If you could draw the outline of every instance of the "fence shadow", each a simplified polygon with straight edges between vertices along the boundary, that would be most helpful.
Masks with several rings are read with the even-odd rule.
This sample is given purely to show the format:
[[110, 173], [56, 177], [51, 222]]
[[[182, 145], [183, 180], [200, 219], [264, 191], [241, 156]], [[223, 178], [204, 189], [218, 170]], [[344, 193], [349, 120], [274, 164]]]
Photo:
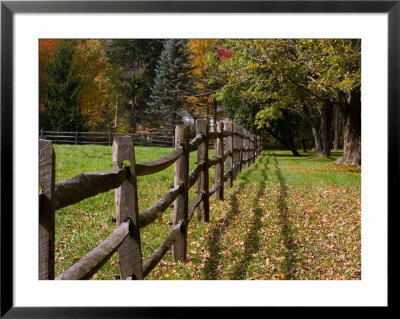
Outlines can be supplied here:
[[259, 243], [258, 230], [261, 226], [261, 221], [262, 209], [257, 206], [260, 198], [264, 192], [267, 176], [269, 158], [264, 159], [265, 155], [263, 152], [260, 156], [258, 161], [253, 166], [242, 173], [239, 179], [240, 181], [235, 191], [229, 196], [229, 200], [231, 208], [226, 217], [218, 221], [211, 230], [211, 236], [208, 242], [208, 246], [210, 250], [210, 256], [207, 258], [204, 269], [204, 279], [208, 279], [213, 280], [218, 279], [218, 267], [222, 259], [221, 252], [222, 248], [221, 237], [228, 229], [236, 216], [240, 213], [239, 208], [239, 201], [237, 195], [241, 193], [242, 189], [250, 180], [250, 178], [254, 171], [258, 171], [261, 172], [262, 178], [258, 186], [256, 195], [252, 202], [253, 209], [252, 226], [245, 240], [245, 255], [239, 263], [239, 265], [233, 272], [232, 279], [243, 279], [245, 275], [245, 271], [254, 253], [258, 251], [259, 247]]
[[277, 158], [275, 154], [271, 154], [273, 158], [276, 177], [277, 177], [280, 186], [279, 192], [279, 196], [277, 200], [277, 203], [279, 211], [279, 221], [281, 228], [281, 235], [284, 245], [286, 249], [284, 262], [282, 266], [282, 272], [287, 280], [294, 279], [294, 267], [296, 260], [296, 254], [297, 246], [294, 242], [293, 237], [291, 231], [289, 217], [289, 211], [287, 203], [287, 185], [285, 179], [282, 175], [278, 163]]
[[251, 222], [251, 227], [246, 237], [244, 246], [245, 250], [244, 255], [236, 267], [230, 279], [239, 280], [246, 279], [246, 271], [252, 259], [254, 254], [260, 249], [260, 243], [258, 231], [262, 226], [261, 218], [262, 216], [263, 210], [260, 206], [258, 208], [259, 200], [264, 193], [266, 185], [269, 160], [269, 157], [266, 158], [260, 157], [261, 164], [259, 169], [262, 177], [260, 181], [257, 186], [257, 192], [255, 196], [252, 201], [251, 205], [253, 208], [253, 214]]

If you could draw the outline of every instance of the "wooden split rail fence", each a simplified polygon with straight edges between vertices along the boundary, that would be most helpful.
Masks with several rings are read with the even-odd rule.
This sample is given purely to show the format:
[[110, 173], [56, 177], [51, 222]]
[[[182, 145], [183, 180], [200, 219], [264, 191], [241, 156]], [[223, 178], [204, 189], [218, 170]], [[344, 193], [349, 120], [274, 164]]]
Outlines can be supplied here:
[[40, 130], [39, 134], [39, 138], [48, 140], [58, 144], [67, 144], [74, 145], [90, 144], [107, 145], [111, 147], [114, 137], [129, 135], [133, 140], [135, 145], [146, 146], [152, 146], [169, 147], [174, 146], [174, 136], [170, 135], [142, 134], [137, 133], [133, 134], [128, 134], [112, 132], [77, 132], [79, 131], [71, 132], [49, 131]]
[[[39, 279], [54, 280], [55, 249], [55, 210], [62, 208], [103, 192], [115, 189], [116, 220], [117, 226], [110, 236], [71, 267], [55, 278], [57, 280], [71, 280], [90, 279], [107, 261], [117, 250], [119, 254], [120, 279], [144, 279], [172, 247], [173, 261], [186, 260], [187, 246], [187, 229], [196, 209], [198, 221], [209, 222], [209, 197], [215, 194], [215, 199], [224, 200], [224, 187], [231, 187], [239, 171], [250, 166], [261, 152], [261, 137], [254, 135], [230, 121], [218, 122], [217, 132], [210, 132], [207, 120], [197, 120], [196, 125], [196, 137], [189, 141], [189, 126], [177, 126], [175, 132], [175, 150], [164, 157], [148, 162], [136, 163], [133, 140], [130, 136], [115, 137], [113, 143], [113, 170], [93, 173], [83, 173], [55, 184], [55, 155], [51, 141], [41, 139], [39, 145], [39, 183], [42, 188], [39, 198]], [[165, 169], [175, 163], [174, 187], [149, 209], [139, 213], [137, 193], [137, 177], [156, 173]], [[173, 202], [173, 225], [169, 234], [160, 246], [146, 261], [142, 262], [140, 229], [154, 222]], [[197, 151], [197, 167], [189, 174], [189, 152]], [[198, 181], [198, 195], [189, 205], [187, 192]], [[209, 190], [209, 169], [215, 165], [215, 183]], [[208, 158], [208, 144], [212, 139], [215, 144], [215, 158]], [[130, 161], [130, 166], [122, 167], [124, 161]]]

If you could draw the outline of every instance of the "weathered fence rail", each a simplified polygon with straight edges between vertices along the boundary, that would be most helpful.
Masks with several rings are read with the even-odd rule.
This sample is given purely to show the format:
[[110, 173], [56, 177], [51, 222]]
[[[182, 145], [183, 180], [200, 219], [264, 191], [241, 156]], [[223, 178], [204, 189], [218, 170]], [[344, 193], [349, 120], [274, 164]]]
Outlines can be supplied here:
[[59, 144], [76, 144], [74, 145], [91, 144], [106, 145], [111, 146], [113, 142], [114, 137], [129, 135], [133, 140], [135, 145], [142, 146], [149, 146], [172, 147], [174, 146], [174, 136], [172, 135], [141, 134], [138, 133], [134, 134], [117, 133], [109, 131], [107, 132], [77, 132], [79, 131], [71, 132], [47, 131], [42, 130], [38, 132], [41, 139], [46, 139]]
[[[249, 166], [261, 152], [261, 137], [253, 135], [230, 121], [218, 122], [216, 132], [209, 132], [208, 121], [199, 119], [196, 123], [196, 136], [189, 141], [189, 128], [184, 126], [176, 126], [174, 142], [175, 150], [164, 157], [152, 161], [135, 163], [134, 143], [131, 136], [113, 136], [113, 170], [89, 173], [83, 173], [55, 184], [55, 154], [50, 140], [40, 138], [39, 149], [39, 184], [43, 187], [39, 197], [39, 279], [54, 279], [54, 266], [55, 210], [62, 208], [103, 192], [115, 189], [115, 198], [117, 227], [110, 236], [71, 267], [58, 276], [55, 280], [75, 280], [90, 279], [107, 261], [117, 250], [119, 253], [120, 279], [144, 279], [172, 247], [173, 260], [185, 260], [187, 248], [187, 229], [197, 208], [197, 220], [207, 222], [209, 218], [209, 197], [215, 194], [216, 200], [223, 200], [225, 187], [230, 187], [240, 170]], [[136, 177], [157, 173], [175, 163], [174, 187], [151, 207], [139, 214], [138, 208]], [[144, 262], [142, 261], [140, 230], [155, 221], [174, 202], [172, 230], [156, 251]], [[189, 152], [197, 151], [197, 166], [189, 174]], [[188, 191], [198, 181], [197, 197], [189, 204], [188, 200]], [[209, 190], [209, 168], [215, 166], [214, 184]], [[213, 141], [215, 152], [214, 158], [208, 158], [209, 143]], [[130, 166], [122, 168], [122, 163], [128, 159]]]

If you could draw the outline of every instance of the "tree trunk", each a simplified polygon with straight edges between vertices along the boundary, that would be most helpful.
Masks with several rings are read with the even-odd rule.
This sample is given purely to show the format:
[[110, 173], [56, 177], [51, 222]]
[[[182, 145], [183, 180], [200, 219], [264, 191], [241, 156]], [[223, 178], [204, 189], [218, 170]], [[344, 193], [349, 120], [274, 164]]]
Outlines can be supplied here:
[[110, 107], [109, 103], [106, 103], [107, 115], [107, 130], [110, 131], [111, 129], [110, 121], [111, 123], [110, 116]]
[[334, 119], [334, 138], [333, 149], [336, 150], [340, 149], [340, 144], [341, 126], [341, 120], [340, 111], [337, 106], [335, 106]]
[[316, 155], [319, 156], [324, 156], [323, 147], [323, 140], [320, 132], [321, 122], [321, 115], [317, 118], [315, 117], [313, 113], [310, 109], [306, 104], [303, 104], [303, 113], [305, 117], [305, 118], [310, 125], [311, 127], [315, 142], [315, 147]]
[[288, 145], [287, 146], [291, 152], [292, 152], [294, 156], [300, 156], [300, 155], [297, 150], [295, 146], [294, 140], [292, 139], [288, 141]]
[[312, 132], [314, 136], [315, 142], [315, 147], [316, 155], [319, 156], [323, 156], [323, 152], [322, 139], [318, 128], [316, 125], [312, 125]]
[[336, 161], [337, 164], [346, 164], [361, 165], [361, 94], [359, 90], [351, 92], [348, 97], [346, 102], [340, 107], [342, 118], [344, 122], [343, 125], [344, 142], [343, 143], [343, 156]]
[[272, 131], [273, 130], [266, 129], [267, 132], [273, 137], [281, 143], [292, 152], [294, 156], [300, 156], [295, 146], [293, 139], [289, 140], [288, 141], [282, 138], [281, 138]]
[[134, 97], [132, 97], [131, 114], [131, 119], [133, 131], [135, 134], [136, 130], [136, 107], [134, 99]]
[[294, 156], [300, 156], [300, 155], [297, 150], [296, 147], [294, 140], [294, 138], [292, 130], [289, 130], [288, 134], [289, 134], [287, 142], [288, 142], [289, 149], [291, 150]]
[[307, 149], [304, 137], [302, 136], [301, 135], [301, 140], [302, 148], [303, 152], [307, 152]]
[[135, 91], [136, 73], [136, 64], [137, 62], [135, 57], [134, 56], [133, 65], [133, 84], [132, 82], [133, 88], [132, 98], [131, 113], [131, 120], [133, 131], [134, 134], [136, 131], [136, 114], [135, 95]]
[[214, 108], [214, 114], [213, 118], [214, 124], [213, 122], [214, 126], [214, 132], [218, 131], [217, 130], [217, 104], [216, 100], [214, 98], [213, 102], [214, 106], [213, 104]]
[[322, 145], [322, 156], [324, 156], [329, 157], [331, 153], [330, 150], [330, 136], [329, 132], [330, 132], [331, 121], [332, 109], [332, 105], [324, 105], [321, 109], [320, 134]]
[[118, 131], [118, 101], [116, 101], [115, 110], [115, 117], [114, 122], [115, 122], [114, 124], [117, 131]]

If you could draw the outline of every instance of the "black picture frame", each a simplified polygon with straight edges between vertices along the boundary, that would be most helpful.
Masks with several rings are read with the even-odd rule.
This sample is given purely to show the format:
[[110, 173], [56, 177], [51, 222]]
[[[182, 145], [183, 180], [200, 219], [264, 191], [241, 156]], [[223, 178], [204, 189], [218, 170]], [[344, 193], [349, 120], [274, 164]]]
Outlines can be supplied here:
[[[128, 318], [137, 317], [187, 317], [187, 313], [176, 307], [161, 308], [127, 307], [118, 308], [110, 307], [14, 307], [13, 300], [13, 223], [13, 87], [13, 17], [15, 13], [124, 13], [128, 12], [147, 13], [213, 13], [236, 12], [255, 13], [259, 12], [272, 13], [388, 13], [388, 151], [388, 222], [391, 215], [400, 211], [397, 200], [399, 184], [400, 126], [399, 106], [400, 78], [400, 1], [283, 1], [276, 1], [1, 1], [1, 282], [1, 317], [10, 318]], [[209, 313], [220, 316], [227, 313], [225, 307], [215, 308], [205, 308], [196, 310], [196, 314]], [[248, 314], [249, 309], [245, 307], [235, 310], [236, 314]], [[294, 310], [303, 312], [307, 311], [306, 307]], [[388, 307], [382, 307], [389, 309], [392, 303], [389, 296]], [[387, 233], [392, 234], [389, 221]]]

